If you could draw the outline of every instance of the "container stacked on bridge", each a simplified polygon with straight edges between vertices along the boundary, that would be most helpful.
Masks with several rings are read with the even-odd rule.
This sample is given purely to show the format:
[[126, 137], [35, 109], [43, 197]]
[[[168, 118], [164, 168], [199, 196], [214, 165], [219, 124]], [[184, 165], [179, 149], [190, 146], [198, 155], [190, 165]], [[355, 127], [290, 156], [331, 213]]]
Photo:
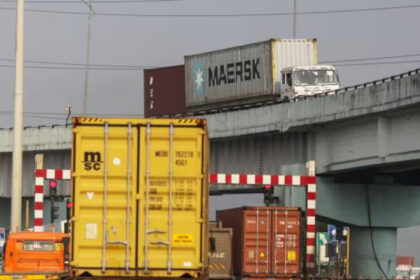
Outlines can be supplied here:
[[280, 71], [291, 66], [312, 66], [317, 64], [317, 39], [271, 39], [265, 41], [192, 55], [185, 56], [183, 65], [144, 70], [144, 110], [146, 117], [163, 116], [190, 113], [197, 111], [222, 108], [268, 101], [278, 100], [291, 96], [291, 91], [284, 89], [286, 82], [285, 74]]
[[301, 211], [297, 208], [271, 207], [258, 206], [254, 207], [246, 207], [216, 211], [217, 220], [222, 222], [223, 226], [232, 228], [234, 236], [233, 241], [233, 271], [235, 276], [242, 279], [263, 279], [268, 278], [273, 279], [291, 277], [299, 277], [301, 273]]
[[208, 195], [207, 176], [208, 141], [205, 121], [198, 119], [130, 119], [74, 118], [73, 124], [72, 175], [72, 195], [73, 201], [71, 267], [73, 276], [116, 277], [159, 278], [187, 278], [202, 279], [208, 276], [208, 237], [207, 233], [208, 221]]
[[193, 55], [185, 56], [185, 72], [186, 106], [189, 110], [214, 108], [229, 105], [236, 105], [270, 99], [280, 98], [282, 79], [281, 70], [287, 67], [301, 65], [309, 66], [317, 64], [317, 39], [270, 39], [270, 40]]
[[145, 117], [180, 114], [184, 114], [186, 112], [185, 101], [185, 88], [184, 69], [184, 65], [180, 65], [176, 66], [166, 67], [144, 70], [144, 111]]

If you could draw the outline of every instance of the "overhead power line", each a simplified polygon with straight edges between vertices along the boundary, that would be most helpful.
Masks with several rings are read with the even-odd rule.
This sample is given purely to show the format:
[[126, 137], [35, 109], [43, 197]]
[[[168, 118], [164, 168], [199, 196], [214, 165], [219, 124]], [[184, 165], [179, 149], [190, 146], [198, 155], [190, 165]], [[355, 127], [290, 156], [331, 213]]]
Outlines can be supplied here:
[[331, 60], [323, 61], [320, 63], [338, 63], [342, 62], [361, 61], [375, 60], [390, 59], [400, 58], [413, 57], [420, 56], [420, 52], [415, 54], [396, 55], [390, 56], [373, 57], [357, 58], [347, 59], [335, 60]]
[[[290, 16], [294, 14], [290, 12], [280, 12], [258, 13], [239, 13], [217, 14], [204, 13], [202, 14], [169, 14], [125, 13], [104, 13], [98, 12], [96, 16], [123, 17], [159, 17], [182, 18], [188, 18], [229, 17], [259, 17], [282, 16]], [[409, 9], [420, 8], [420, 5], [406, 5], [404, 6], [378, 7], [376, 8], [365, 8], [355, 9], [337, 10], [296, 12], [297, 15], [313, 15], [332, 14], [353, 13], [364, 12], [383, 11], [396, 10]], [[29, 8], [24, 11], [31, 12], [57, 14], [82, 15], [88, 15], [87, 12], [56, 10], [34, 9], [29, 9]], [[15, 10], [15, 8], [4, 7], [0, 7], [0, 10]]]
[[335, 64], [333, 65], [339, 67], [354, 66], [360, 66], [379, 65], [385, 65], [400, 64], [419, 63], [420, 63], [420, 60], [411, 60], [409, 61], [400, 61], [382, 62], [376, 62], [358, 63], [340, 64]]
[[[63, 116], [67, 116], [68, 114], [69, 113], [64, 113], [46, 112], [37, 112], [27, 111], [23, 113], [29, 115], [53, 115], [57, 116], [58, 115]], [[0, 110], [0, 114], [13, 114], [13, 111], [5, 110]]]
[[[30, 66], [25, 66], [25, 69], [36, 69], [57, 70], [87, 70], [85, 69], [94, 70], [115, 71], [138, 71], [150, 68], [155, 68], [153, 67], [140, 67], [136, 68], [132, 67], [84, 67], [69, 67], [49, 66], [38, 66], [28, 65]], [[16, 67], [14, 65], [10, 65], [0, 64], [0, 68], [12, 68]]]
[[[40, 115], [32, 115], [24, 113], [24, 116], [31, 118], [47, 119], [56, 120], [64, 120], [66, 119], [65, 117], [59, 118], [61, 117], [44, 116]], [[1, 116], [8, 116], [13, 117], [13, 112], [11, 113], [0, 113]]]
[[[25, 60], [25, 63], [41, 64], [54, 65], [78, 66], [85, 66], [85, 64], [83, 63], [77, 63], [65, 62], [55, 61], [35, 60]], [[124, 68], [153, 68], [156, 66], [142, 66], [138, 65], [118, 64], [90, 64], [90, 66], [95, 67]], [[0, 58], [0, 61], [10, 62], [14, 62], [15, 60], [16, 59], [8, 58]]]
[[[420, 60], [410, 60], [408, 61], [403, 61], [381, 62], [375, 62], [357, 63], [339, 64], [335, 64], [333, 65], [339, 67], [358, 66], [381, 65], [404, 64], [416, 63], [420, 63]], [[56, 70], [86, 70], [86, 68], [84, 67], [67, 67], [47, 66], [25, 66], [26, 69], [33, 69]], [[89, 70], [110, 71], [138, 71], [148, 69], [147, 67], [137, 68], [106, 68], [90, 67]], [[16, 66], [12, 65], [1, 65], [0, 63], [0, 68], [13, 68]], [[154, 67], [149, 67], [152, 68]]]
[[[26, 111], [28, 112], [24, 112], [24, 115], [30, 117], [50, 118], [51, 119], [65, 119], [68, 114], [68, 113], [45, 112], [30, 112]], [[100, 116], [105, 117], [110, 116], [108, 117], [115, 116], [119, 116], [124, 117], [122, 116], [131, 117], [139, 117], [144, 115], [139, 113], [138, 114], [134, 113], [128, 114], [104, 113], [106, 114], [95, 114], [95, 116]], [[0, 110], [0, 115], [4, 115], [5, 116], [9, 115], [13, 115], [13, 111], [4, 110]], [[72, 115], [77, 115], [78, 113], [73, 112]], [[94, 114], [89, 114], [86, 116], [92, 115]]]
[[[388, 59], [404, 58], [420, 56], [420, 52], [416, 54], [408, 54], [388, 56], [343, 59], [329, 60], [319, 62], [325, 64], [333, 64], [336, 66], [358, 66], [369, 65], [392, 64], [416, 63], [420, 60], [409, 60], [391, 61], [377, 62], [355, 63], [342, 63], [345, 62], [351, 62], [364, 61]], [[85, 64], [59, 61], [35, 60], [25, 60], [25, 63], [46, 65], [47, 66], [32, 65], [28, 65], [24, 68], [33, 69], [43, 69], [66, 70], [86, 70]], [[151, 69], [159, 66], [152, 66], [121, 64], [90, 64], [89, 70], [99, 70], [134, 71], [138, 71], [146, 69]], [[15, 66], [11, 64], [0, 64], [0, 68], [14, 68]], [[0, 58], [0, 61], [9, 62], [14, 62], [14, 59], [10, 58]]]
[[[26, 12], [44, 13], [51, 14], [59, 14], [78, 15], [88, 15], [88, 13], [86, 12], [68, 11], [51, 10], [35, 9], [30, 9], [26, 8], [25, 11]], [[15, 8], [1, 7], [0, 6], [0, 10], [4, 10], [15, 11], [17, 10]]]
[[[327, 60], [319, 62], [327, 65], [327, 63], [332, 64], [336, 63], [338, 64], [344, 62], [364, 61], [390, 59], [403, 58], [420, 56], [420, 52], [415, 54], [407, 54], [387, 56], [357, 58], [343, 59]], [[108, 70], [103, 68], [109, 68], [109, 70], [121, 70], [138, 70], [155, 68], [160, 66], [148, 65], [150, 66], [127, 64], [90, 64], [90, 69], [103, 70]], [[24, 61], [25, 63], [34, 64], [50, 65], [59, 66], [75, 66], [73, 67], [59, 67], [65, 69], [72, 69], [77, 70], [82, 69], [86, 69], [84, 63], [76, 63], [61, 61], [35, 60], [29, 59]], [[9, 62], [14, 62], [16, 59], [8, 58], [0, 58], [0, 61]], [[44, 68], [40, 66], [29, 65], [25, 67], [38, 68]], [[0, 65], [0, 67], [14, 67], [14, 65]], [[410, 62], [412, 61], [401, 61], [401, 63]], [[45, 68], [50, 69], [51, 67]], [[52, 69], [56, 69], [55, 67]]]

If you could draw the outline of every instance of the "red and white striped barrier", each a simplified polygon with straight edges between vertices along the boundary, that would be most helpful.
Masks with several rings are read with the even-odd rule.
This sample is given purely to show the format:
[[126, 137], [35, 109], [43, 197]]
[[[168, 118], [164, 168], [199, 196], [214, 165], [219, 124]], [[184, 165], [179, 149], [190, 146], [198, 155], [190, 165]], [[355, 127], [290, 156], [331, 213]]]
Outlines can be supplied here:
[[[213, 174], [210, 174], [210, 184], [253, 185], [270, 185], [274, 186], [278, 185], [285, 186], [306, 186], [307, 190], [307, 208], [306, 255], [306, 266], [308, 270], [313, 270], [315, 267], [315, 245], [316, 217], [316, 176], [312, 175], [303, 176], [281, 175], [246, 174], [232, 174], [217, 173]], [[309, 174], [314, 174], [314, 167], [309, 166], [308, 162], [308, 169], [310, 170]]]
[[226, 174], [219, 173], [215, 174], [210, 174], [210, 183], [215, 184], [228, 184], [251, 185], [274, 185], [297, 186], [304, 186], [310, 184], [315, 184], [316, 180], [316, 176], [304, 176], [282, 175], [268, 175], [256, 174]]
[[44, 222], [43, 218], [44, 194], [44, 187], [45, 179], [50, 180], [71, 180], [71, 170], [55, 169], [36, 169], [35, 172], [35, 185], [34, 192], [35, 190], [34, 199], [34, 232], [43, 232], [43, 226]]
[[[251, 185], [266, 185], [303, 186], [307, 186], [307, 220], [306, 253], [306, 267], [311, 270], [315, 268], [315, 245], [316, 215], [316, 179], [313, 163], [308, 163], [309, 175], [302, 176], [282, 175], [245, 174], [228, 174], [222, 173], [210, 174], [209, 178], [209, 182], [213, 184]], [[35, 194], [34, 217], [34, 231], [43, 232], [43, 208], [44, 186], [44, 180], [71, 180], [71, 171], [58, 169], [37, 169], [35, 172]]]

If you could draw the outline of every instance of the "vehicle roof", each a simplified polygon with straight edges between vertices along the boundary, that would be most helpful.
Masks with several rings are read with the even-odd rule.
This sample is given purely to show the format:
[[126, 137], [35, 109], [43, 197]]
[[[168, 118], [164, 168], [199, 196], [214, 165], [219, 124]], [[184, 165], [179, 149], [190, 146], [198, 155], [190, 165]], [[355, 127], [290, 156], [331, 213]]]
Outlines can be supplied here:
[[336, 70], [336, 68], [334, 66], [330, 65], [324, 65], [320, 64], [322, 65], [313, 65], [303, 66], [305, 65], [298, 66], [294, 66], [286, 67], [281, 70], [281, 72], [293, 70], [298, 70], [303, 69], [307, 70], [308, 69], [323, 69], [332, 70]]
[[69, 237], [70, 235], [65, 233], [57, 232], [31, 232], [27, 231], [29, 232], [15, 232], [11, 233], [8, 235], [8, 239], [25, 240], [33, 240], [52, 241], [60, 241], [65, 237]]

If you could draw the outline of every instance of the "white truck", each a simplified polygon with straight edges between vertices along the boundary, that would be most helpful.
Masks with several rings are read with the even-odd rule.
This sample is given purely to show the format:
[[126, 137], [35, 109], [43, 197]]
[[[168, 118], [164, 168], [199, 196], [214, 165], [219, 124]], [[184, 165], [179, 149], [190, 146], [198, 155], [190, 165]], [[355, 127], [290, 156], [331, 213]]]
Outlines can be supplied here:
[[310, 66], [293, 66], [284, 68], [281, 72], [282, 76], [281, 83], [282, 83], [281, 90], [281, 95], [290, 97], [288, 98], [311, 96], [318, 94], [325, 93], [333, 94], [335, 90], [340, 89], [339, 80], [337, 72], [334, 66], [328, 65], [314, 65]]

